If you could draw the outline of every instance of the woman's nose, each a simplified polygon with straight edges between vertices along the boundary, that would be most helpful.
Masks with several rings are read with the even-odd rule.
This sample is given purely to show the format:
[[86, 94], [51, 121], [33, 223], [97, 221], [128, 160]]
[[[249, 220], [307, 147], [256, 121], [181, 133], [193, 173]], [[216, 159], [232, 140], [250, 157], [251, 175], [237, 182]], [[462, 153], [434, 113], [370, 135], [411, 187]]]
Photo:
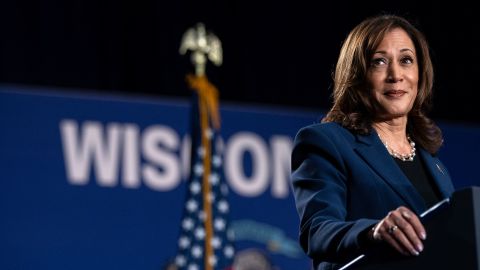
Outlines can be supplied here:
[[387, 77], [388, 82], [396, 82], [401, 80], [402, 78], [401, 74], [401, 70], [397, 63], [392, 63], [389, 65]]

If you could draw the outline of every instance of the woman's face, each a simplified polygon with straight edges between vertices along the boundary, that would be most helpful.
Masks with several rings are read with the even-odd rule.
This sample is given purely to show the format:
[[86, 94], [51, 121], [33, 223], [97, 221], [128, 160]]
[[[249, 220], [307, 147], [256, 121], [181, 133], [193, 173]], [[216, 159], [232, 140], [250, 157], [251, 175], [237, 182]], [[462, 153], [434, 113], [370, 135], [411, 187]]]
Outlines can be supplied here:
[[417, 57], [414, 44], [406, 32], [400, 28], [395, 28], [386, 34], [374, 53], [370, 60], [367, 72], [367, 82], [372, 92], [374, 102], [379, 111], [377, 116], [381, 119], [389, 119], [401, 117], [406, 117], [413, 105], [417, 94], [418, 88], [419, 75]]

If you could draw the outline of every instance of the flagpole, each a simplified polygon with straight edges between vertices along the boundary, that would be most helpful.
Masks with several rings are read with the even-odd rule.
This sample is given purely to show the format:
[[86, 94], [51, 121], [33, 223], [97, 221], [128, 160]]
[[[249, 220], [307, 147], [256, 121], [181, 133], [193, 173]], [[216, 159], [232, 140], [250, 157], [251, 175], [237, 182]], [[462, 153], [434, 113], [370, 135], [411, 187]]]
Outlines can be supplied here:
[[212, 169], [212, 152], [213, 134], [219, 130], [220, 126], [220, 117], [218, 105], [218, 91], [214, 85], [209, 82], [205, 74], [205, 70], [207, 58], [217, 65], [221, 65], [222, 61], [222, 50], [220, 40], [214, 35], [205, 31], [203, 24], [199, 23], [196, 29], [189, 29], [184, 35], [180, 49], [180, 54], [185, 54], [188, 50], [192, 51], [191, 58], [195, 68], [195, 75], [191, 74], [187, 75], [187, 81], [190, 87], [198, 93], [198, 107], [200, 122], [201, 144], [203, 152], [202, 200], [204, 215], [205, 213], [204, 228], [205, 235], [204, 242], [204, 270], [213, 270], [216, 263], [216, 259], [212, 244], [212, 240], [214, 236], [212, 202], [213, 204], [213, 194], [211, 190], [210, 181]]
[[210, 166], [211, 165], [210, 158], [211, 153], [210, 142], [209, 138], [207, 137], [208, 127], [208, 118], [207, 106], [205, 100], [200, 95], [199, 103], [200, 109], [201, 127], [201, 131], [202, 145], [205, 152], [205, 157], [203, 161], [204, 168], [203, 183], [203, 201], [204, 211], [206, 215], [205, 224], [205, 230], [206, 234], [205, 241], [205, 258], [204, 264], [206, 270], [212, 270], [211, 258], [213, 258], [213, 252], [211, 244], [212, 234], [212, 214], [211, 201], [209, 196], [210, 192], [210, 187], [209, 178], [211, 169]]
[[211, 156], [212, 143], [211, 139], [214, 131], [212, 129], [216, 131], [220, 129], [220, 120], [218, 104], [218, 91], [215, 86], [210, 83], [205, 75], [193, 75], [189, 74], [187, 77], [187, 81], [189, 85], [198, 95], [198, 103], [200, 123], [201, 143], [203, 151], [203, 166], [202, 189], [203, 208], [205, 215], [204, 229], [206, 234], [205, 237], [205, 270], [212, 270], [212, 260], [214, 254], [211, 242], [213, 237], [212, 206], [211, 189], [209, 180], [211, 175]]

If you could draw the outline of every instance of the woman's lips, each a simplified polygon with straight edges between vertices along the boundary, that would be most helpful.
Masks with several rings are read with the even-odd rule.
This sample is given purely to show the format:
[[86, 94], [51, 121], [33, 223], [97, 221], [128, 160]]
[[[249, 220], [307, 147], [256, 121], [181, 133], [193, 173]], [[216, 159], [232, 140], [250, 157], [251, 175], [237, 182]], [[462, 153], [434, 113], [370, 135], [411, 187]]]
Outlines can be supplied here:
[[388, 90], [384, 92], [384, 95], [389, 96], [387, 97], [397, 98], [402, 96], [406, 94], [407, 92], [403, 90]]

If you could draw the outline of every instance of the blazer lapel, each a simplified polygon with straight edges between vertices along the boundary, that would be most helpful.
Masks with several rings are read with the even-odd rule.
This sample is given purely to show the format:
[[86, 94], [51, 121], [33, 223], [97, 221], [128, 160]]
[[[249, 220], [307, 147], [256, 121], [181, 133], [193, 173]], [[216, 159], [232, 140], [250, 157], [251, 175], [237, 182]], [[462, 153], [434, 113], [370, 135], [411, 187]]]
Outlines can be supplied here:
[[424, 211], [426, 207], [424, 201], [421, 196], [415, 188], [410, 182], [395, 162], [391, 157], [376, 133], [373, 131], [368, 135], [357, 135], [357, 139], [359, 143], [355, 150], [371, 167], [397, 194], [406, 204], [410, 208], [417, 213], [420, 213]]
[[448, 173], [440, 161], [425, 150], [419, 148], [419, 152], [424, 161], [425, 166], [430, 174], [434, 180], [435, 184], [436, 184], [441, 195], [444, 198], [450, 197], [454, 189], [449, 175]]

